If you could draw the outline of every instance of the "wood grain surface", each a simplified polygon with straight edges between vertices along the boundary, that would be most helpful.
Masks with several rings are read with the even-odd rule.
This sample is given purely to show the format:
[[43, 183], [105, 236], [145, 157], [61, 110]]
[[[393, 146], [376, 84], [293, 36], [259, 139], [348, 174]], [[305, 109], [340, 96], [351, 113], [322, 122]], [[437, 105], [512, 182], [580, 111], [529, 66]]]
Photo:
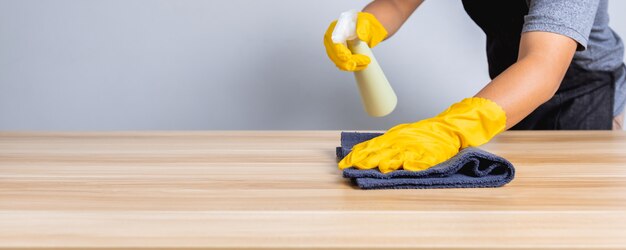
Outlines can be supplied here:
[[188, 249], [434, 249], [626, 249], [626, 133], [622, 131], [520, 131], [503, 133], [482, 148], [509, 159], [516, 167], [516, 178], [508, 185], [500, 188], [470, 189], [398, 190], [358, 190], [342, 177], [336, 166], [334, 151], [339, 142], [339, 131], [213, 131], [209, 132], [36, 132], [0, 132], [0, 248], [55, 249], [126, 249], [131, 248]]

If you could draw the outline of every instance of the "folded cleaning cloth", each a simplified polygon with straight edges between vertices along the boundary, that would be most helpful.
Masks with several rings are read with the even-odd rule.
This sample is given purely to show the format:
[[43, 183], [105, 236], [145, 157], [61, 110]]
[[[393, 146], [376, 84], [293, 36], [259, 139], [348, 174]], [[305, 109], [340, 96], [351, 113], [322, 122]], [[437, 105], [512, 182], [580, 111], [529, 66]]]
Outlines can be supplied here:
[[[385, 174], [381, 173], [378, 169], [360, 170], [353, 167], [343, 170], [343, 178], [350, 178], [360, 189], [419, 189], [442, 188], [467, 188], [490, 187], [500, 187], [510, 182], [514, 177], [515, 170], [512, 164], [504, 158], [474, 147], [469, 147], [461, 150], [457, 155], [448, 160], [423, 171], [416, 171], [398, 170]], [[337, 147], [336, 152], [339, 161], [348, 154], [354, 145], [381, 135], [380, 133], [341, 132], [341, 147]]]

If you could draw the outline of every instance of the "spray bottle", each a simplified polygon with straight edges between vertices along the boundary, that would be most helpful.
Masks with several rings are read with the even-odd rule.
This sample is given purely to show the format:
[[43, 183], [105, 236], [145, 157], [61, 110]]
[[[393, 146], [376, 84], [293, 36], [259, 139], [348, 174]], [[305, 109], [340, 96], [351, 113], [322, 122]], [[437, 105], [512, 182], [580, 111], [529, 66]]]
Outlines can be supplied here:
[[357, 37], [356, 32], [356, 24], [358, 13], [355, 9], [341, 13], [335, 28], [332, 34], [332, 39], [334, 43], [342, 43], [346, 44], [352, 53], [367, 55], [371, 60], [370, 64], [364, 69], [359, 71], [355, 71], [354, 74], [361, 96], [365, 110], [370, 116], [379, 117], [385, 116], [392, 112], [395, 108], [397, 103], [397, 97], [395, 93], [368, 45]]

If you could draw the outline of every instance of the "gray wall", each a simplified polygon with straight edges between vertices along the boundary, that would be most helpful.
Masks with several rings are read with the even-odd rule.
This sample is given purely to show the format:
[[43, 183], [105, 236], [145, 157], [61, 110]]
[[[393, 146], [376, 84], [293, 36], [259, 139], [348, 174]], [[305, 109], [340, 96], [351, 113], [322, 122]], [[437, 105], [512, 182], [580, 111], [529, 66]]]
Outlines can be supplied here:
[[[370, 118], [364, 112], [351, 74], [338, 71], [326, 57], [321, 38], [329, 22], [344, 10], [363, 7], [368, 1], [313, 0], [309, 1], [279, 0], [248, 1], [170, 0], [110, 0], [92, 1], [70, 0], [41, 1], [27, 0], [0, 0], [0, 130], [98, 130], [251, 129], [385, 129], [398, 123], [414, 121], [434, 115], [452, 103], [475, 93], [488, 81], [484, 51], [484, 36], [463, 11], [460, 1], [427, 1], [393, 38], [377, 47], [374, 51], [398, 95], [399, 103], [393, 114], [384, 118]], [[626, 1], [612, 1], [611, 6], [612, 26], [626, 38], [626, 17], [617, 14], [626, 9]]]

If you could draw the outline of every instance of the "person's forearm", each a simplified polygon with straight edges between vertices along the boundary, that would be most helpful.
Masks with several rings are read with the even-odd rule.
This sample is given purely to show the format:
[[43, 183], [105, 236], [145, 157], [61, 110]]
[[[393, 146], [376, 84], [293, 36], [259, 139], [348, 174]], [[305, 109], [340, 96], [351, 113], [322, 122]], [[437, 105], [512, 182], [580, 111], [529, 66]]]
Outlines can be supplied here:
[[522, 39], [518, 61], [494, 79], [475, 96], [493, 100], [503, 108], [507, 116], [506, 130], [519, 122], [542, 104], [550, 99], [557, 90], [570, 63], [576, 48], [576, 44], [573, 40], [559, 35], [542, 33], [526, 34]]
[[373, 14], [382, 24], [388, 32], [387, 38], [395, 34], [413, 12], [424, 0], [375, 0], [366, 6], [363, 10], [363, 12], [367, 12]]
[[516, 124], [529, 114], [540, 105], [547, 101], [554, 93], [559, 85], [552, 79], [547, 79], [543, 77], [545, 70], [541, 68], [541, 61], [537, 58], [526, 58], [517, 62], [490, 82], [487, 86], [480, 91], [476, 96], [492, 100], [502, 107], [507, 115], [506, 129], [508, 129]]

